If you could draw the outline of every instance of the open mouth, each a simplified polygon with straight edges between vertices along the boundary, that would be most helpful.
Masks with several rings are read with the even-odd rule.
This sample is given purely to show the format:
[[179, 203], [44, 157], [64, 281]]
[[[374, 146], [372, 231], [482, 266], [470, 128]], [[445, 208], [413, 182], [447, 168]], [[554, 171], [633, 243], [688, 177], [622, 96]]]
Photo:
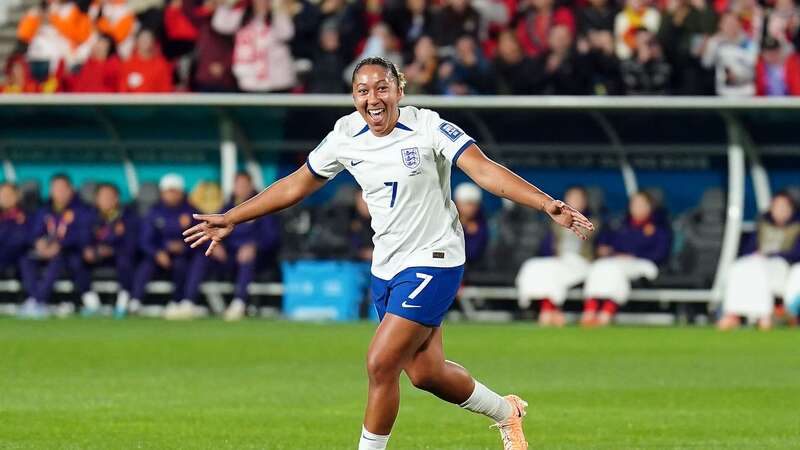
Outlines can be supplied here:
[[385, 108], [371, 108], [367, 110], [368, 115], [373, 122], [373, 123], [377, 124], [382, 122], [385, 116]]

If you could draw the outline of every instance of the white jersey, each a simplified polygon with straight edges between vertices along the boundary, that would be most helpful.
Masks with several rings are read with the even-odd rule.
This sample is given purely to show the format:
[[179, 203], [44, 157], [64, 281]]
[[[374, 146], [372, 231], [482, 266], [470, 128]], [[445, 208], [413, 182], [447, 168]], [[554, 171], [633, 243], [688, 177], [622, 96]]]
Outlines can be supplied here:
[[372, 273], [379, 278], [388, 280], [404, 269], [417, 266], [438, 267], [456, 267], [465, 263], [464, 236], [455, 205], [451, 198], [450, 179], [451, 168], [461, 153], [475, 141], [456, 126], [441, 119], [435, 111], [406, 106], [401, 108], [398, 122], [392, 132], [382, 137], [374, 136], [359, 113], [355, 112], [339, 119], [330, 133], [308, 156], [307, 165], [316, 176], [330, 179], [344, 169], [348, 170], [360, 185], [371, 216], [371, 224], [374, 231]]

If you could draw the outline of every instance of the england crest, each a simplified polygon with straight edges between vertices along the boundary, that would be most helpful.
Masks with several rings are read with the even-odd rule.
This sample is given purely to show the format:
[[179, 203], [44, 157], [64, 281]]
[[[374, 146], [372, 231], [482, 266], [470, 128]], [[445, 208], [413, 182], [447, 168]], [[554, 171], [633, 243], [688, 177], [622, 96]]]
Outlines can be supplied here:
[[410, 169], [415, 169], [420, 166], [421, 160], [418, 148], [415, 147], [411, 148], [406, 148], [401, 150], [401, 154], [404, 165]]

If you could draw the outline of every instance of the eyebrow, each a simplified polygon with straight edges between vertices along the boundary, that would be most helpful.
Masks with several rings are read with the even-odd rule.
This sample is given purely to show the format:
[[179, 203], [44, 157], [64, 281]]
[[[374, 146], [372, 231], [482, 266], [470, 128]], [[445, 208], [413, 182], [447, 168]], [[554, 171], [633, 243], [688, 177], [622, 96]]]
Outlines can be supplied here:
[[[376, 80], [375, 84], [384, 83], [389, 83], [389, 80], [385, 79], [381, 79], [377, 81]], [[358, 85], [356, 86], [363, 86], [361, 85], [367, 86], [368, 84], [369, 83], [360, 82], [356, 84]]]

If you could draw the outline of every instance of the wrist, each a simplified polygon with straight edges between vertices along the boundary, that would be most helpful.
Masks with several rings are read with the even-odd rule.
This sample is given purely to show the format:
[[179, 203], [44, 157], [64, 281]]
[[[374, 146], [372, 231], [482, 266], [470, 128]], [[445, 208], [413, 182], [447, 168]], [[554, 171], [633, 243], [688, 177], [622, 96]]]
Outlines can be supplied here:
[[223, 215], [224, 218], [226, 223], [231, 225], [235, 225], [236, 223], [233, 212], [233, 209], [229, 209], [231, 210], [226, 211]]

